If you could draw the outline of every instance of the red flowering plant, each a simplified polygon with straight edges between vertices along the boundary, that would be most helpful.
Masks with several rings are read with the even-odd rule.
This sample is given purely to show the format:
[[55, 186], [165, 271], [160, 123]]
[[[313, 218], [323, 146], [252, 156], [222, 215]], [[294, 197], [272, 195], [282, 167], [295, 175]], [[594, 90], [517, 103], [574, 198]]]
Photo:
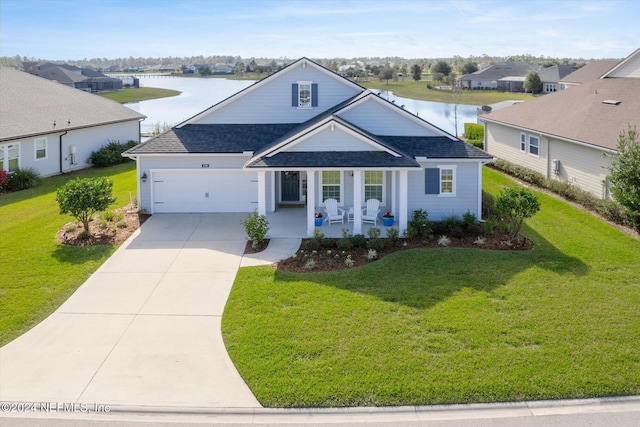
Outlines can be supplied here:
[[316, 212], [315, 214], [315, 218], [323, 218], [323, 213], [321, 212]]
[[383, 214], [384, 219], [385, 218], [393, 218], [394, 216], [392, 212], [388, 211]]
[[3, 192], [4, 192], [6, 184], [7, 179], [7, 175], [5, 171], [4, 170], [0, 170], [0, 193]]

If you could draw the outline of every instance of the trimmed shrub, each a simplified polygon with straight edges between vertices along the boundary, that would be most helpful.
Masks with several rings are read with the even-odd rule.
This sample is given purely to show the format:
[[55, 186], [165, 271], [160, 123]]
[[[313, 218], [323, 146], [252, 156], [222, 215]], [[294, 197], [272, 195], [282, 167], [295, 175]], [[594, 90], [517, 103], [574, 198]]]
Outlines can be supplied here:
[[259, 215], [255, 209], [254, 212], [251, 213], [243, 220], [241, 222], [244, 227], [248, 240], [252, 241], [252, 247], [256, 250], [259, 244], [264, 239], [269, 229], [269, 223], [264, 215]]
[[432, 230], [432, 223], [428, 219], [428, 212], [422, 209], [418, 209], [413, 212], [412, 220], [408, 223], [407, 230], [407, 238], [423, 237], [427, 237], [431, 234]]
[[474, 123], [464, 123], [464, 132], [463, 137], [469, 140], [477, 140], [482, 142], [484, 138], [484, 126]]
[[359, 234], [352, 236], [351, 239], [353, 246], [357, 248], [366, 248], [367, 242], [367, 240], [364, 235], [360, 234]]
[[94, 213], [105, 210], [115, 199], [112, 195], [112, 190], [113, 182], [104, 176], [97, 178], [77, 178], [67, 182], [60, 187], [57, 191], [56, 200], [59, 205], [61, 214], [70, 214], [83, 224], [84, 232], [89, 233], [89, 223], [92, 219]]
[[517, 236], [525, 219], [532, 217], [536, 213], [540, 210], [540, 204], [536, 196], [529, 189], [518, 187], [520, 188], [508, 188], [501, 191], [496, 201], [496, 209], [509, 219], [510, 236], [509, 243]]
[[109, 143], [96, 152], [91, 152], [90, 161], [95, 167], [106, 167], [115, 165], [129, 161], [129, 159], [120, 155], [125, 151], [136, 146], [138, 142], [130, 139], [126, 144], [122, 144], [118, 141], [109, 141]]
[[6, 189], [10, 192], [23, 190], [35, 187], [41, 184], [41, 179], [38, 173], [32, 168], [28, 168], [26, 169], [18, 169], [13, 173], [9, 175], [6, 180]]

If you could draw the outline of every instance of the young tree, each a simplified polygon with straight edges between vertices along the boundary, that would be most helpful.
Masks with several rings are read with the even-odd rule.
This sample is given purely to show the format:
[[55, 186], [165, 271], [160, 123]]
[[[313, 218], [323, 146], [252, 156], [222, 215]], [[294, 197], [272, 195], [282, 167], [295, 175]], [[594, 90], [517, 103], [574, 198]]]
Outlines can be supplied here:
[[113, 183], [107, 178], [101, 177], [99, 178], [79, 178], [69, 181], [59, 188], [56, 196], [56, 200], [59, 205], [61, 214], [70, 214], [83, 224], [85, 233], [89, 233], [89, 224], [94, 213], [107, 209], [109, 205], [116, 200], [112, 195], [112, 189]]
[[418, 81], [420, 81], [421, 80], [422, 68], [419, 64], [415, 64], [411, 66], [411, 71], [413, 79], [413, 80]]
[[495, 206], [497, 210], [508, 218], [510, 225], [510, 231], [509, 242], [512, 242], [518, 234], [520, 230], [524, 220], [533, 216], [540, 210], [540, 204], [536, 196], [530, 190], [520, 187], [517, 188], [508, 188], [501, 191], [496, 200]]
[[393, 79], [395, 72], [393, 68], [389, 67], [386, 67], [380, 71], [379, 76], [380, 80], [386, 80], [386, 84], [388, 84], [389, 79]]
[[612, 159], [609, 168], [610, 176], [609, 178], [612, 185], [611, 190], [614, 197], [618, 202], [628, 209], [635, 228], [640, 230], [640, 135], [635, 126], [629, 125], [628, 129], [621, 131], [618, 138], [617, 153], [611, 155]]
[[452, 70], [452, 67], [446, 61], [440, 60], [434, 66], [432, 70], [433, 73], [440, 73], [444, 75], [445, 76], [449, 74]]
[[541, 92], [542, 88], [542, 82], [539, 75], [537, 71], [531, 69], [527, 74], [524, 83], [524, 88], [529, 91], [535, 94]]

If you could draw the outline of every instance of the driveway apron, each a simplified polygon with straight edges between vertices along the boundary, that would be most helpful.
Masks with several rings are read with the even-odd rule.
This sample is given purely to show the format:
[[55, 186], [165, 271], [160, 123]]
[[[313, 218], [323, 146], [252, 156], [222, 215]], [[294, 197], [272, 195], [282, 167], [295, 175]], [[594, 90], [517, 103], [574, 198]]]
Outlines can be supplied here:
[[126, 242], [54, 313], [27, 333], [0, 349], [0, 401], [33, 401], [73, 403], [200, 407], [260, 407], [228, 357], [221, 335], [221, 316], [241, 260], [245, 243], [240, 214], [163, 214], [153, 216]]

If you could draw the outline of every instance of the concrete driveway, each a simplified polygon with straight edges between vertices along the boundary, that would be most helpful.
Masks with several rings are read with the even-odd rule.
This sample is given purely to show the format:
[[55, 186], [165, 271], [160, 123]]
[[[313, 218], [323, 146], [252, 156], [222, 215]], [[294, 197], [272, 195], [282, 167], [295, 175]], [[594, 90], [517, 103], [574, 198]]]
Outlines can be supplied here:
[[221, 315], [242, 257], [245, 243], [241, 220], [245, 214], [187, 214], [183, 215], [154, 215], [124, 244], [53, 314], [24, 335], [0, 349], [0, 401], [27, 401], [165, 406], [216, 407], [261, 407], [228, 358], [221, 336]]

